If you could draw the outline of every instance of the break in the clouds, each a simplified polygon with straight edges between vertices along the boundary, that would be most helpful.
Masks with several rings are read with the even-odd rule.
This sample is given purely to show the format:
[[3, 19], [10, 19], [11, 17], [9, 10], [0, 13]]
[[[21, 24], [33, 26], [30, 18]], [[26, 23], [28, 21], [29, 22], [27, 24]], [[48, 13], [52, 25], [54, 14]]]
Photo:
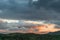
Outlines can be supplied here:
[[45, 21], [41, 21], [40, 23], [40, 21], [36, 21], [24, 20], [16, 20], [6, 19], [2, 19], [1, 17], [0, 22], [0, 29], [6, 29], [13, 30], [24, 29], [24, 27], [30, 28], [28, 27], [36, 26], [38, 24], [44, 24]]
[[45, 34], [51, 32], [53, 32], [60, 31], [60, 26], [58, 24], [54, 24], [54, 22], [43, 20], [35, 20], [37, 21], [29, 20], [16, 20], [8, 19], [4, 19], [0, 18], [0, 33], [17, 33], [15, 32], [20, 33], [30, 33], [41, 34]]

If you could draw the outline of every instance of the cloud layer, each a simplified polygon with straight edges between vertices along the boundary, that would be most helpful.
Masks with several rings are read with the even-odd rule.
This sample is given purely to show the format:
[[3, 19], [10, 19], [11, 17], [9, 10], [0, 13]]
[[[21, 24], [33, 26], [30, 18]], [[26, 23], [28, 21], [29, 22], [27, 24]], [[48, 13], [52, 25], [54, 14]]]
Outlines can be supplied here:
[[[35, 8], [34, 7], [28, 7], [28, 0], [25, 1], [24, 0], [17, 0], [17, 1], [16, 0], [7, 0], [5, 1], [5, 0], [2, 0], [2, 1], [0, 0], [1, 2], [0, 2], [0, 18], [8, 18], [9, 19], [10, 18], [10, 19], [28, 19], [28, 20], [40, 20], [41, 19], [41, 20], [60, 20], [60, 14], [59, 14], [60, 12], [57, 12], [57, 9], [58, 9], [58, 11], [59, 11], [59, 7], [58, 4], [60, 2], [59, 0], [57, 1], [56, 0], [52, 0], [52, 1], [46, 0], [46, 1], [43, 0], [43, 1], [41, 1], [41, 5], [44, 5], [40, 7], [40, 9], [38, 10]], [[52, 4], [55, 5], [54, 7], [51, 7], [52, 6]], [[56, 5], [54, 3], [56, 3], [57, 4], [57, 8]], [[56, 9], [53, 9], [53, 8], [56, 8]], [[51, 2], [53, 3], [51, 4]], [[45, 3], [45, 2], [47, 2]], [[44, 2], [43, 1], [44, 1]], [[47, 4], [46, 3], [47, 3]], [[44, 6], [45, 5], [45, 6]]]
[[5, 19], [0, 19], [0, 33], [17, 33], [15, 32], [20, 33], [30, 33], [41, 34], [45, 34], [51, 32], [53, 32], [60, 31], [60, 26], [58, 24], [54, 24], [53, 22], [42, 20], [43, 21], [39, 20], [40, 21], [36, 20], [38, 21], [26, 20], [17, 20]]
[[[60, 5], [59, 4], [60, 4], [60, 1], [59, 0], [41, 0], [40, 4], [39, 5], [40, 5], [40, 9], [36, 9], [35, 6], [32, 7], [28, 7], [28, 0], [25, 0], [25, 1], [24, 0], [0, 0], [0, 17], [1, 19], [0, 19], [0, 32], [8, 32], [9, 33], [9, 32], [24, 32], [24, 33], [45, 33], [46, 32], [46, 33], [49, 33], [50, 32], [60, 31], [60, 29], [57, 28], [60, 28], [59, 24], [60, 25], [60, 21], [59, 20], [60, 20]], [[50, 28], [52, 26], [53, 28], [52, 28], [53, 31], [50, 30], [49, 31], [47, 31], [49, 27]], [[47, 25], [49, 26], [46, 28]], [[40, 20], [43, 20], [43, 21], [40, 21]], [[44, 32], [41, 32], [43, 30]], [[12, 20], [13, 18], [14, 20]], [[16, 21], [15, 19], [17, 19]], [[50, 23], [51, 25], [49, 25]], [[46, 31], [44, 31], [46, 29]], [[46, 24], [48, 24], [46, 25]], [[53, 25], [54, 24], [54, 26]], [[57, 27], [55, 28], [55, 27]], [[36, 29], [36, 28], [38, 28]], [[39, 29], [37, 30], [37, 29]], [[36, 21], [35, 20], [36, 20]], [[49, 20], [50, 20], [50, 21]], [[58, 26], [57, 26], [58, 25]], [[42, 26], [42, 27], [41, 27]], [[43, 29], [42, 29], [43, 28]], [[35, 29], [36, 29], [36, 30]], [[41, 30], [41, 31], [40, 31]], [[37, 32], [36, 32], [37, 31]]]

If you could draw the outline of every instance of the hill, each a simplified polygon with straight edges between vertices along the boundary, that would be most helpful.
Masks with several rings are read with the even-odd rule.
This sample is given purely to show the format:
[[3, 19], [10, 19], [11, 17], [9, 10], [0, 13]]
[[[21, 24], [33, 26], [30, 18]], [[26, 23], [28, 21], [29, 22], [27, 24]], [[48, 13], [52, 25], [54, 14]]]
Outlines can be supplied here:
[[30, 33], [25, 34], [23, 33], [11, 33], [9, 34], [0, 34], [0, 40], [60, 40], [60, 35], [53, 35], [45, 34], [43, 35]]

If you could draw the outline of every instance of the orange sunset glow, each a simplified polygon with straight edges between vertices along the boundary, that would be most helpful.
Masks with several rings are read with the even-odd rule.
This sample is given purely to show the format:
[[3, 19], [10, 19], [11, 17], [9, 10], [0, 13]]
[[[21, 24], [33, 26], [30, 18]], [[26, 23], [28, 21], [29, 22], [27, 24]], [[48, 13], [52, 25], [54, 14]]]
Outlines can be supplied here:
[[[8, 20], [8, 19], [0, 19], [0, 23], [4, 23], [4, 22], [7, 22], [7, 24], [5, 24], [4, 26], [6, 25], [9, 24], [8, 27], [10, 26], [10, 27], [13, 27], [13, 29], [16, 27], [18, 27], [19, 30], [13, 30], [13, 31], [9, 30], [9, 28], [4, 30], [3, 29], [0, 29], [0, 34], [2, 32], [3, 33], [5, 32], [5, 33], [15, 33], [16, 32], [16, 33], [35, 33], [35, 34], [48, 34], [49, 32], [56, 32], [56, 31], [60, 31], [60, 28], [56, 28], [57, 27], [57, 24], [52, 24], [52, 23], [44, 23], [44, 21], [38, 22], [38, 21], [27, 21], [25, 20], [25, 21], [24, 20], [22, 24], [21, 23], [19, 24], [19, 20]], [[11, 26], [11, 24], [8, 23], [18, 23], [20, 26], [23, 25], [23, 23], [26, 25], [28, 24], [31, 24], [36, 26], [31, 26], [29, 25], [30, 27], [27, 27], [27, 30], [26, 27], [24, 25], [23, 28], [19, 29], [20, 27], [18, 27], [18, 25], [15, 24], [15, 25], [12, 24], [12, 26]], [[26, 24], [26, 23], [28, 23]], [[20, 24], [21, 24], [21, 25]], [[14, 26], [14, 27], [13, 26]]]
[[47, 24], [45, 25], [34, 26], [25, 31], [21, 30], [15, 31], [9, 31], [12, 32], [23, 33], [30, 33], [41, 34], [48, 34], [49, 32], [53, 32], [60, 31], [60, 27], [59, 29], [54, 27], [57, 25], [51, 24]]

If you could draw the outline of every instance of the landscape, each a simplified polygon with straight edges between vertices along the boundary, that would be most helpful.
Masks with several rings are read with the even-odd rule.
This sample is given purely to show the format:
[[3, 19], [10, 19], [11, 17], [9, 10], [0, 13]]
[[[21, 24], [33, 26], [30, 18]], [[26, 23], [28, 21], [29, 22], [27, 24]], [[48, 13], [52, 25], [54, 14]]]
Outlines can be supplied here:
[[0, 0], [0, 40], [60, 40], [60, 0]]

